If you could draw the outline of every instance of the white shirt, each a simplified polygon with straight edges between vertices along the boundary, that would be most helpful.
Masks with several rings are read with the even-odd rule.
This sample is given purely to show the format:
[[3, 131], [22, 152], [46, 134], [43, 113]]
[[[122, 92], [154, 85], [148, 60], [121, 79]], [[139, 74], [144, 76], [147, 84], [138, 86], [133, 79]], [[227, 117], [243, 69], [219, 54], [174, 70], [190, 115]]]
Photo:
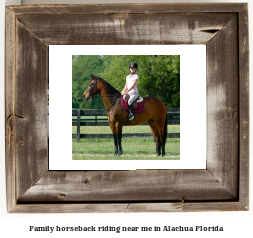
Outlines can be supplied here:
[[126, 84], [128, 89], [131, 88], [137, 78], [137, 82], [133, 89], [128, 92], [128, 94], [133, 94], [137, 93], [138, 94], [137, 84], [139, 79], [139, 77], [136, 73], [134, 74], [129, 74], [126, 78]]

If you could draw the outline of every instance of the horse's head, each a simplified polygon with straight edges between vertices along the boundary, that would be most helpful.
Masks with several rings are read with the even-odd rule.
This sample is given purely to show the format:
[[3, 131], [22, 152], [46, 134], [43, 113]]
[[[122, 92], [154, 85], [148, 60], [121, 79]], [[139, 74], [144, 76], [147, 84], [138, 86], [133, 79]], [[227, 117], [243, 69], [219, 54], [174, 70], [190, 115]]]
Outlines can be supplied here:
[[88, 100], [91, 96], [96, 94], [99, 93], [99, 90], [97, 86], [98, 86], [97, 84], [99, 80], [96, 76], [92, 76], [92, 77], [89, 84], [87, 88], [83, 94], [83, 98], [86, 100]]

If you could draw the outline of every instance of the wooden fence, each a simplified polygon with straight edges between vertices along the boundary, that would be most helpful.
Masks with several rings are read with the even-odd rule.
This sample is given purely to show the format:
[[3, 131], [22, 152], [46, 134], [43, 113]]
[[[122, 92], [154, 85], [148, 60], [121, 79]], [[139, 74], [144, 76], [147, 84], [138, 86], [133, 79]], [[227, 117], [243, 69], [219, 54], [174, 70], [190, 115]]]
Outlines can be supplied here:
[[[78, 143], [80, 140], [80, 138], [113, 138], [113, 134], [80, 134], [80, 127], [83, 126], [109, 126], [109, 123], [106, 117], [106, 110], [100, 110], [102, 109], [94, 110], [89, 110], [73, 109], [72, 112], [72, 126], [76, 126], [77, 128], [77, 134], [72, 134], [72, 138], [76, 138]], [[180, 125], [180, 109], [168, 109], [167, 112], [167, 121], [168, 125]], [[153, 133], [139, 133], [135, 134], [131, 133], [133, 134], [123, 134], [122, 137], [125, 138], [148, 137], [153, 137]], [[180, 133], [168, 133], [167, 136], [169, 138], [180, 138]], [[147, 125], [149, 124], [145, 123], [141, 125]]]

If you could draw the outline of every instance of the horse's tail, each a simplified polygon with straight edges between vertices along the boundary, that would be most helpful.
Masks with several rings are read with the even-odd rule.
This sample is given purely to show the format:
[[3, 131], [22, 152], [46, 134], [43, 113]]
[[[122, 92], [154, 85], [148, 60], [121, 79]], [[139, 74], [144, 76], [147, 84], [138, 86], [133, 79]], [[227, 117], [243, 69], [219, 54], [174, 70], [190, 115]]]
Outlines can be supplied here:
[[164, 129], [163, 142], [164, 146], [166, 144], [167, 134], [167, 110], [166, 108], [166, 113], [165, 120]]

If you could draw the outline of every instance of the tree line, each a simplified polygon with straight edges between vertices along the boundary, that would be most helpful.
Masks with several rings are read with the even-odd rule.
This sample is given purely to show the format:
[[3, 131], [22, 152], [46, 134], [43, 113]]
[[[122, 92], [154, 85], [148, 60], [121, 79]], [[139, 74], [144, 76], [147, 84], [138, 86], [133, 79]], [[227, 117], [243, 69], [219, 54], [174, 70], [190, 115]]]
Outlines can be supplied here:
[[[153, 96], [162, 100], [167, 108], [180, 108], [180, 55], [72, 55], [72, 108], [89, 109], [104, 109], [104, 107], [97, 104], [92, 100], [83, 102], [82, 95], [88, 86], [92, 75], [100, 76], [112, 85], [118, 90], [121, 91], [125, 85], [126, 81], [126, 77], [129, 73], [129, 63], [133, 61], [137, 62], [139, 67], [138, 68], [137, 73], [139, 77], [138, 87], [139, 95], [143, 97], [148, 96]], [[102, 105], [101, 97], [96, 97], [96, 100]]]

